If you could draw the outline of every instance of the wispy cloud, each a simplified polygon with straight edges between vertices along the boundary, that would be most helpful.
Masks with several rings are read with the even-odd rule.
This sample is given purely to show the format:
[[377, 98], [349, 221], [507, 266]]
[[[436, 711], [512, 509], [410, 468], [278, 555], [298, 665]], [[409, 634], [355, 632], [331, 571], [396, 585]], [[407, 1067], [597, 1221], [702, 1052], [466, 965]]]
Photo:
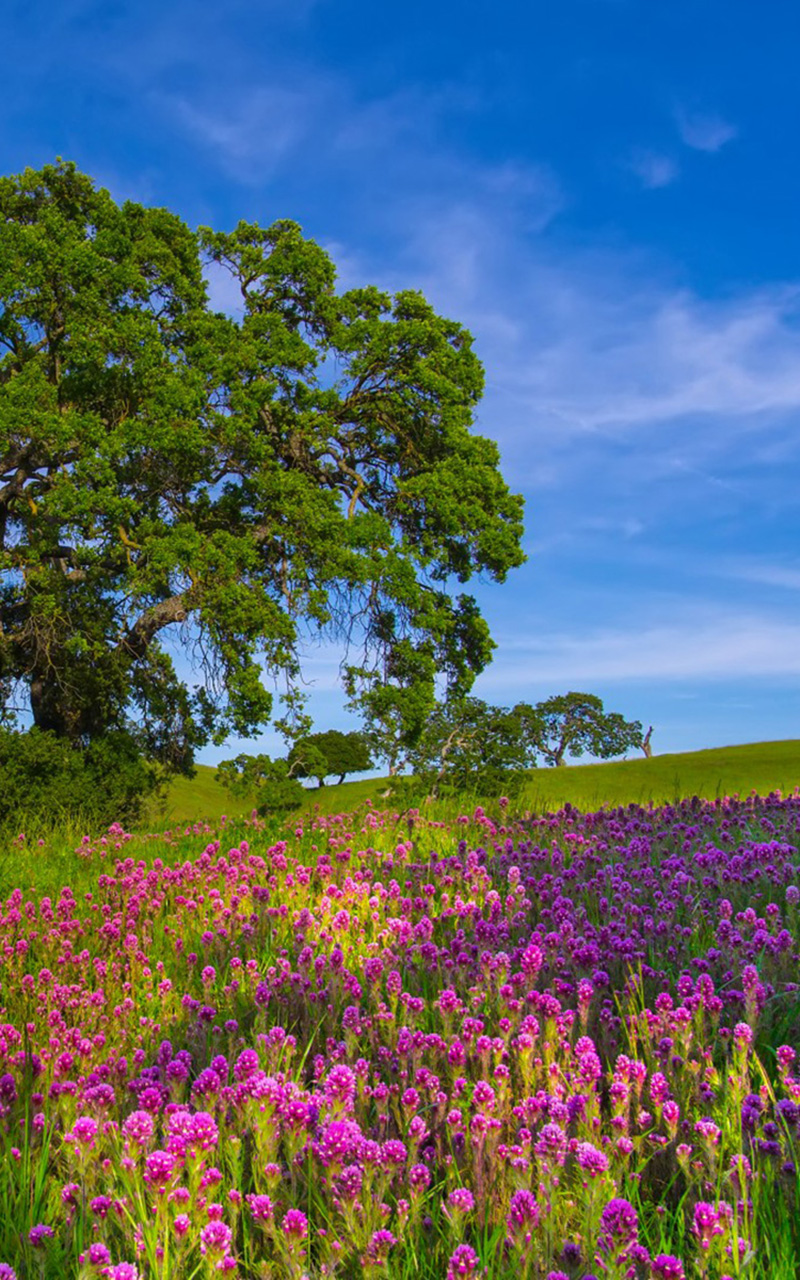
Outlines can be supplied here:
[[685, 612], [679, 621], [637, 626], [635, 622], [624, 628], [582, 629], [573, 633], [562, 632], [538, 633], [521, 640], [518, 634], [501, 637], [503, 661], [480, 677], [479, 689], [488, 693], [546, 685], [561, 689], [608, 682], [756, 679], [775, 680], [800, 677], [800, 623], [750, 614], [740, 614], [722, 610]]
[[791, 591], [800, 591], [800, 565], [758, 562], [745, 562], [737, 563], [728, 570], [731, 576], [739, 580], [762, 584], [781, 588]]
[[187, 97], [153, 93], [150, 100], [162, 113], [175, 121], [202, 146], [215, 153], [221, 167], [245, 183], [260, 186], [269, 178], [282, 161], [298, 148], [316, 123], [323, 94], [321, 85], [312, 93], [296, 88], [274, 86], [261, 88], [221, 105], [198, 104]]
[[723, 146], [737, 137], [738, 128], [718, 114], [690, 111], [679, 107], [676, 112], [676, 120], [682, 141], [690, 148], [711, 153], [719, 151]]
[[643, 187], [650, 190], [654, 190], [671, 185], [679, 177], [679, 165], [669, 156], [648, 150], [642, 149], [636, 149], [631, 154], [626, 164], [627, 168], [638, 177]]
[[500, 356], [499, 372], [505, 394], [563, 432], [607, 431], [623, 432], [673, 421], [725, 419], [727, 433], [737, 421], [745, 431], [753, 420], [800, 409], [800, 295], [794, 287], [777, 288], [710, 303], [686, 291], [637, 283], [635, 271], [628, 275], [620, 262], [615, 279], [607, 269], [593, 277], [575, 264], [539, 273], [539, 297], [532, 304], [534, 323], [519, 320], [517, 345]]
[[800, 405], [800, 288], [792, 283], [709, 300], [673, 283], [662, 267], [642, 254], [612, 250], [560, 250], [547, 219], [548, 183], [541, 186], [542, 231], [529, 233], [514, 200], [499, 200], [477, 170], [471, 191], [450, 199], [435, 189], [396, 200], [386, 215], [395, 250], [379, 259], [353, 243], [335, 246], [334, 257], [345, 264], [347, 285], [373, 281], [388, 289], [420, 287], [442, 313], [458, 318], [472, 330], [487, 371], [487, 394], [479, 409], [478, 428], [498, 441], [515, 488], [546, 496], [552, 510], [561, 492], [562, 506], [550, 539], [581, 517], [600, 514], [604, 505], [637, 501], [619, 520], [668, 519], [676, 504], [707, 500], [731, 512], [753, 502], [754, 486], [769, 475], [757, 500], [772, 506], [789, 490], [791, 469], [800, 461], [800, 442], [793, 424]]

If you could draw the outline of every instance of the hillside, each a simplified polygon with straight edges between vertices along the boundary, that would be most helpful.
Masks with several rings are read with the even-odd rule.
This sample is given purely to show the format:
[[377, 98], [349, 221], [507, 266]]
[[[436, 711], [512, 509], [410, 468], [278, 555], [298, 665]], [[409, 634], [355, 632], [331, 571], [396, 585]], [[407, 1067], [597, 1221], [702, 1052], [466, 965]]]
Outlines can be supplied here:
[[[628, 803], [668, 803], [682, 797], [696, 795], [710, 800], [722, 795], [779, 792], [786, 794], [800, 784], [800, 740], [790, 740], [729, 746], [695, 752], [670, 754], [631, 760], [533, 770], [521, 806], [535, 811], [556, 810], [567, 802], [583, 810]], [[234, 801], [214, 779], [214, 767], [198, 765], [194, 779], [176, 778], [163, 800], [149, 812], [150, 825], [180, 823], [201, 818], [216, 820], [223, 814], [234, 817], [250, 813], [252, 801]], [[349, 810], [369, 798], [379, 804], [386, 779], [373, 778], [308, 790], [309, 805], [319, 805], [324, 811]]]

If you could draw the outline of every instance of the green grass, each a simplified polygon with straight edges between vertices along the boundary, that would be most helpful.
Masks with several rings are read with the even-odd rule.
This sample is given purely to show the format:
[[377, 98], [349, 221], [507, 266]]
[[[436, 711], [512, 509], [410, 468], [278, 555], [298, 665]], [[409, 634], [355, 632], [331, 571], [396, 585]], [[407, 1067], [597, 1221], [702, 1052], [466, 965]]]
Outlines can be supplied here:
[[681, 798], [695, 796], [706, 799], [735, 795], [766, 794], [778, 790], [785, 794], [792, 792], [800, 783], [800, 740], [788, 740], [737, 745], [687, 753], [671, 754], [631, 760], [534, 771], [524, 793], [523, 804], [534, 810], [556, 810], [566, 802], [584, 810], [627, 804], [672, 803]]
[[[631, 760], [533, 770], [519, 805], [535, 812], [556, 810], [567, 803], [584, 810], [634, 803], [670, 803], [693, 794], [708, 800], [727, 795], [793, 791], [800, 783], [800, 740], [748, 744]], [[214, 823], [224, 814], [231, 818], [250, 814], [253, 800], [235, 800], [214, 780], [215, 768], [200, 765], [193, 779], [179, 778], [173, 781], [164, 799], [150, 809], [146, 825], [166, 826], [204, 819]], [[323, 812], [348, 811], [370, 799], [380, 805], [386, 778], [359, 779], [308, 791], [308, 808], [318, 805]]]

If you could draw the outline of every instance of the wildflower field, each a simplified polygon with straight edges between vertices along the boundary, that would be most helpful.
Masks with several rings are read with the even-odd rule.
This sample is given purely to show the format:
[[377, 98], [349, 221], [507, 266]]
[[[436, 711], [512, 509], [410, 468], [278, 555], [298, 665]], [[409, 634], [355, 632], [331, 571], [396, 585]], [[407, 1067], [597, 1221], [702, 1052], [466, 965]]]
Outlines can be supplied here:
[[[795, 1050], [800, 1035], [800, 795], [581, 811], [514, 820], [503, 801], [445, 820], [413, 811], [320, 815], [284, 830], [260, 822], [184, 827], [159, 836], [131, 837], [118, 826], [64, 856], [20, 836], [15, 852], [22, 885], [6, 896], [0, 918], [0, 1102], [4, 1148], [0, 1174], [0, 1277], [300, 1277], [537, 1280], [679, 1280], [683, 1277], [796, 1277], [800, 1263], [800, 1207], [796, 1169], [800, 1099]], [[70, 870], [70, 882], [54, 891], [35, 873], [38, 865]]]

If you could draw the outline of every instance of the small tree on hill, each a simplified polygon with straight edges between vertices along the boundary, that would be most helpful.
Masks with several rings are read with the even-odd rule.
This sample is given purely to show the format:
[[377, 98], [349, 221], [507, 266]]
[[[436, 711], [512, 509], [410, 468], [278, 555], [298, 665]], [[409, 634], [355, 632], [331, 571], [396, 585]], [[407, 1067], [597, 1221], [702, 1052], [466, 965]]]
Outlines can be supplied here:
[[549, 765], [564, 766], [566, 756], [576, 757], [586, 753], [605, 759], [624, 754], [628, 749], [642, 747], [642, 724], [637, 721], [628, 722], [619, 713], [605, 713], [601, 698], [587, 693], [572, 692], [555, 696], [536, 704], [530, 730], [535, 737], [535, 744]]
[[435, 798], [443, 789], [471, 792], [487, 795], [517, 789], [527, 770], [535, 763], [536, 747], [528, 731], [533, 709], [521, 703], [510, 709], [492, 706], [474, 697], [450, 698], [436, 705], [416, 743], [409, 751], [409, 762], [428, 793]]
[[289, 752], [288, 761], [294, 775], [299, 778], [315, 777], [319, 787], [323, 786], [326, 777], [335, 775], [340, 784], [348, 774], [362, 772], [373, 766], [365, 736], [359, 732], [343, 732], [336, 729], [307, 735], [295, 743]]
[[305, 798], [305, 791], [300, 781], [292, 772], [286, 759], [273, 760], [266, 754], [253, 755], [242, 754], [219, 764], [215, 777], [236, 799], [252, 799], [260, 815], [289, 813], [300, 806]]

